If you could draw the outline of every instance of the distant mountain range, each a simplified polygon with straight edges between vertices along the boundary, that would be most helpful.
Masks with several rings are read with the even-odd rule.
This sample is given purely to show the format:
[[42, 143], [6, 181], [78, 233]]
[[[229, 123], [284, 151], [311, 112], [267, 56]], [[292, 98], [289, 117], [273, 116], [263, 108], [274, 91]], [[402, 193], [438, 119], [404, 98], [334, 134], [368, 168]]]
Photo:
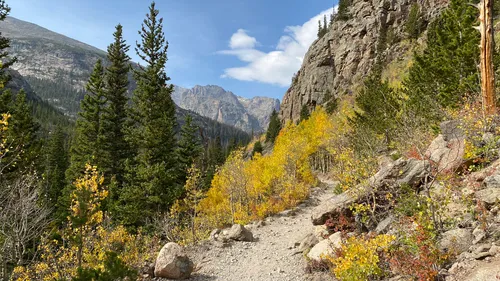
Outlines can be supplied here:
[[[83, 98], [85, 85], [95, 63], [99, 59], [106, 60], [106, 53], [99, 49], [36, 25], [9, 16], [4, 22], [0, 22], [0, 30], [3, 35], [11, 39], [11, 54], [17, 57], [18, 61], [12, 68], [20, 73], [31, 86], [35, 93], [44, 100], [69, 116], [75, 116], [79, 109], [79, 102]], [[192, 89], [176, 87], [173, 99], [180, 108], [192, 111], [200, 115], [225, 124], [230, 125], [248, 132], [254, 131], [258, 132], [266, 129], [269, 121], [269, 116], [273, 109], [279, 110], [279, 100], [262, 97], [246, 99], [237, 96], [217, 86], [197, 86]], [[136, 83], [132, 81], [129, 91], [131, 95]]]
[[191, 89], [176, 87], [172, 97], [175, 103], [182, 108], [191, 110], [201, 115], [225, 124], [231, 125], [244, 130], [248, 132], [252, 131], [259, 132], [267, 129], [269, 122], [269, 117], [274, 109], [279, 112], [279, 100], [263, 97], [255, 97], [251, 99], [242, 98], [218, 86], [212, 85], [207, 86], [196, 86]]

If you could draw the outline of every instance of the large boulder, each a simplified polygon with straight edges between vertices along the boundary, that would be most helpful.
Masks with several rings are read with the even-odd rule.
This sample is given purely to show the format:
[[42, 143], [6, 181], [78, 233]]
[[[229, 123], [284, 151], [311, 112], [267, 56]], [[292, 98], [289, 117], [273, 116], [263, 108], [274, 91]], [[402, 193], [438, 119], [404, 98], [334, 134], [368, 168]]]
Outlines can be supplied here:
[[321, 241], [317, 244], [308, 252], [307, 256], [309, 259], [319, 261], [323, 259], [323, 257], [327, 256], [331, 256], [335, 255], [335, 253], [336, 249], [340, 249], [342, 245], [342, 241], [341, 232], [337, 232], [328, 237], [330, 238]]
[[452, 252], [458, 254], [467, 251], [472, 244], [474, 239], [472, 232], [468, 229], [464, 229], [458, 228], [456, 229], [450, 230], [444, 233], [443, 234], [439, 244], [439, 248], [444, 251]]
[[442, 134], [436, 137], [428, 148], [425, 153], [425, 157], [437, 164], [438, 171], [443, 172], [447, 172], [454, 171], [462, 165], [465, 151], [464, 133], [460, 127], [460, 122], [456, 120], [442, 122], [440, 126]]
[[247, 229], [242, 225], [238, 224], [234, 224], [227, 232], [227, 237], [230, 239], [237, 241], [243, 241], [252, 242], [253, 240], [253, 235], [251, 231]]
[[157, 257], [154, 272], [155, 277], [158, 277], [172, 279], [185, 279], [189, 278], [194, 268], [194, 264], [184, 252], [183, 248], [179, 245], [175, 243], [167, 243], [161, 250]]

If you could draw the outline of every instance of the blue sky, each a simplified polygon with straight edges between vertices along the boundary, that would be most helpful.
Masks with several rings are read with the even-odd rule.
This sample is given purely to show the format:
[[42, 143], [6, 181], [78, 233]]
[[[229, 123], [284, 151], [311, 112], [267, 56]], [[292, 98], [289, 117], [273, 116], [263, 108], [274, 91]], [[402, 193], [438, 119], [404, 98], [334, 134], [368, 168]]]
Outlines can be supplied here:
[[[300, 67], [303, 56], [316, 36], [318, 18], [330, 12], [336, 0], [162, 0], [156, 0], [157, 6], [164, 21], [165, 35], [170, 44], [168, 55], [167, 72], [174, 84], [185, 87], [191, 87], [195, 85], [218, 85], [243, 97], [267, 96], [281, 99], [286, 91], [292, 76]], [[116, 24], [121, 23], [124, 27], [124, 37], [132, 47], [130, 54], [134, 61], [138, 61], [133, 48], [138, 37], [137, 33], [148, 9], [150, 1], [136, 0], [12, 0], [6, 2], [12, 7], [11, 16], [34, 23], [104, 50], [112, 40], [112, 34]]]

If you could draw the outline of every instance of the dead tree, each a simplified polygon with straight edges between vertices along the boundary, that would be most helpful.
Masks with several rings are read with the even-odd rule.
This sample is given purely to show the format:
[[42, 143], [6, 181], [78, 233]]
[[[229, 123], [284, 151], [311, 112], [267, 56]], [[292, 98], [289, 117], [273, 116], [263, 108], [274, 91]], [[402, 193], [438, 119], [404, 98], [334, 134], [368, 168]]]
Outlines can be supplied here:
[[34, 243], [44, 232], [50, 221], [49, 217], [50, 213], [49, 209], [41, 203], [40, 194], [37, 188], [37, 177], [29, 174], [21, 176], [9, 183], [4, 182], [0, 184], [0, 274], [0, 280], [8, 280], [8, 267], [14, 265], [25, 265], [27, 256], [29, 252], [33, 252]]
[[480, 12], [479, 20], [481, 24], [477, 27], [481, 34], [481, 41], [480, 45], [481, 53], [480, 61], [481, 77], [481, 87], [483, 108], [485, 115], [491, 115], [496, 113], [495, 88], [495, 76], [493, 64], [494, 44], [493, 14], [493, 0], [482, 0], [477, 6]]

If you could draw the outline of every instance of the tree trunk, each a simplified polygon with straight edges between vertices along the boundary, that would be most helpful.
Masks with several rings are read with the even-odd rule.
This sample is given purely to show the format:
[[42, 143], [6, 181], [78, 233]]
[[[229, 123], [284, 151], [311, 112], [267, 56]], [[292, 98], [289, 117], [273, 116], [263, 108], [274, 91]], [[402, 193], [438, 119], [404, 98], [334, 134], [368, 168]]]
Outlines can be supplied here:
[[493, 64], [494, 43], [493, 20], [493, 0], [482, 0], [478, 6], [480, 13], [479, 21], [480, 20], [479, 30], [481, 34], [481, 60], [480, 64], [481, 72], [481, 87], [483, 107], [485, 115], [491, 115], [496, 113], [495, 86], [495, 76]]

